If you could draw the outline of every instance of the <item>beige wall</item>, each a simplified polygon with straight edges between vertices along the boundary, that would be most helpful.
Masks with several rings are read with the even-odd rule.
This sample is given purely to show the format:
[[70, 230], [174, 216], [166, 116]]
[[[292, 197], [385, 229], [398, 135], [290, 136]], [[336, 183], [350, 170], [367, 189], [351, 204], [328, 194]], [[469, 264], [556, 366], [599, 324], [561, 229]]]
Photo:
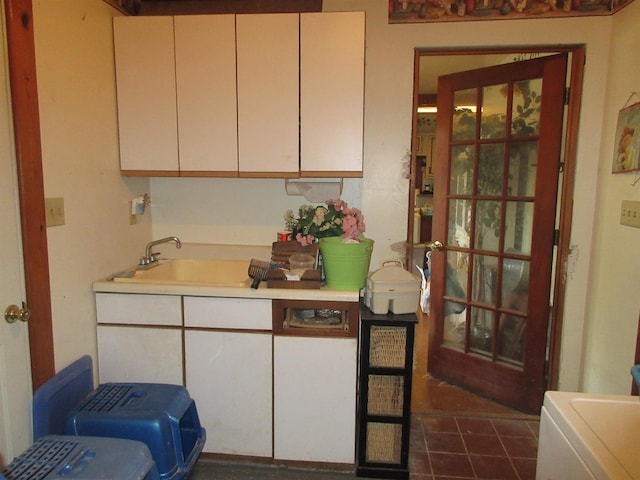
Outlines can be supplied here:
[[640, 52], [633, 46], [640, 45], [640, 33], [638, 26], [640, 15], [640, 2], [634, 2], [618, 15], [614, 16], [607, 83], [600, 86], [605, 93], [604, 125], [599, 153], [597, 195], [593, 196], [597, 203], [592, 268], [589, 276], [591, 280], [588, 293], [587, 330], [582, 387], [587, 391], [628, 393], [631, 382], [629, 370], [633, 364], [639, 313], [640, 285], [640, 229], [620, 225], [619, 220], [622, 199], [640, 201], [640, 182], [632, 187], [632, 182], [638, 180], [640, 172], [612, 175], [611, 171], [618, 111], [625, 106], [640, 102], [640, 81], [633, 70], [640, 62]]
[[[638, 300], [627, 296], [624, 285], [638, 285], [638, 268], [624, 254], [638, 244], [638, 231], [616, 225], [620, 198], [638, 198], [638, 187], [631, 189], [629, 175], [613, 177], [608, 173], [616, 114], [633, 88], [627, 65], [637, 63], [638, 54], [624, 45], [638, 45], [627, 36], [636, 35], [640, 4], [630, 6], [615, 17], [510, 20], [436, 24], [388, 25], [385, 0], [323, 0], [326, 10], [367, 10], [367, 52], [365, 110], [365, 178], [346, 180], [343, 198], [363, 210], [367, 221], [367, 235], [377, 241], [371, 268], [377, 268], [383, 260], [399, 255], [391, 247], [406, 240], [408, 182], [407, 175], [410, 145], [414, 48], [475, 47], [484, 45], [587, 44], [587, 61], [579, 139], [572, 241], [576, 258], [568, 277], [565, 336], [562, 347], [561, 388], [569, 390], [583, 389], [621, 393], [628, 391], [628, 370], [638, 314]], [[65, 196], [67, 225], [49, 229], [57, 365], [63, 365], [83, 352], [95, 352], [92, 281], [135, 262], [146, 240], [174, 233], [187, 242], [226, 243], [269, 245], [282, 225], [283, 211], [307, 202], [301, 197], [287, 197], [282, 180], [229, 179], [163, 179], [129, 180], [119, 177], [110, 22], [112, 11], [99, 0], [34, 0], [46, 187], [46, 196]], [[142, 225], [128, 226], [125, 201], [151, 187], [152, 208]], [[627, 248], [604, 249], [615, 238]], [[616, 47], [609, 62], [611, 37]], [[609, 88], [606, 83], [607, 68], [612, 72]], [[590, 355], [583, 364], [584, 350]]]
[[91, 282], [135, 263], [152, 233], [148, 216], [138, 225], [128, 226], [127, 201], [139, 193], [149, 191], [148, 179], [124, 180], [119, 173], [118, 146], [111, 24], [112, 9], [100, 0], [33, 0], [45, 191], [46, 197], [64, 197], [66, 225], [47, 228], [49, 254], [56, 367], [60, 369], [87, 352], [95, 357], [96, 347], [95, 313]]

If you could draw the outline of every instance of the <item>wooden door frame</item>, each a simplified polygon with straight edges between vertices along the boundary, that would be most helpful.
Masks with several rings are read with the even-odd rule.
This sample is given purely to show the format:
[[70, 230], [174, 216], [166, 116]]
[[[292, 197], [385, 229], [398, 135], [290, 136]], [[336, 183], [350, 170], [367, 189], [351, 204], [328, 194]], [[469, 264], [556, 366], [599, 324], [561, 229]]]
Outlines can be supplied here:
[[[552, 289], [553, 303], [549, 312], [551, 326], [549, 332], [547, 379], [547, 389], [555, 391], [558, 387], [561, 343], [566, 287], [566, 268], [568, 257], [571, 252], [570, 246], [577, 151], [577, 142], [583, 83], [584, 66], [586, 59], [586, 47], [582, 43], [573, 45], [546, 45], [494, 47], [466, 49], [462, 48], [450, 49], [432, 49], [416, 48], [414, 52], [414, 78], [412, 134], [411, 181], [408, 195], [409, 209], [407, 235], [407, 265], [412, 265], [413, 249], [412, 239], [413, 227], [413, 211], [415, 204], [413, 187], [417, 173], [415, 166], [419, 91], [420, 57], [425, 56], [508, 54], [515, 53], [571, 53], [569, 68], [569, 92], [565, 123], [562, 180], [558, 196], [559, 211], [556, 226], [558, 230], [557, 248], [555, 258], [555, 270]], [[427, 357], [418, 360], [425, 364], [417, 366], [416, 371], [424, 373]], [[427, 349], [417, 349], [425, 355]], [[421, 342], [428, 340], [422, 337]], [[423, 334], [427, 331], [421, 328]]]
[[28, 323], [32, 382], [34, 391], [55, 373], [52, 325], [52, 317], [44, 195], [44, 190], [35, 53], [32, 0], [4, 0], [10, 84], [17, 170], [23, 253], [26, 302], [33, 315]]

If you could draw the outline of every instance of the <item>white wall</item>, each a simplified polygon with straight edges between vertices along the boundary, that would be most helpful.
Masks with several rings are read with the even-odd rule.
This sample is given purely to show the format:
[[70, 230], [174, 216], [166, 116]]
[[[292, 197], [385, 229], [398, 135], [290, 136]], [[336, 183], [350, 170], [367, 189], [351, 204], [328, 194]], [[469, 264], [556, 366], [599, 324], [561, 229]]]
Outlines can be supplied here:
[[94, 297], [91, 288], [92, 281], [136, 263], [150, 237], [151, 229], [149, 215], [135, 226], [129, 226], [126, 202], [136, 195], [150, 190], [148, 179], [124, 180], [119, 173], [119, 165], [111, 18], [116, 12], [100, 0], [34, 0], [33, 4], [45, 192], [46, 197], [64, 197], [66, 225], [47, 228], [50, 269], [55, 360], [57, 371], [87, 352], [95, 357], [96, 342]]
[[633, 364], [640, 302], [640, 229], [620, 225], [619, 220], [622, 199], [640, 201], [640, 182], [632, 187], [632, 182], [640, 178], [640, 172], [612, 175], [611, 171], [614, 148], [617, 144], [615, 133], [618, 113], [621, 108], [640, 101], [640, 80], [634, 72], [640, 62], [640, 52], [634, 47], [640, 44], [640, 32], [638, 28], [640, 17], [640, 2], [634, 2], [613, 18], [611, 52], [605, 94], [604, 124], [598, 169], [598, 189], [593, 258], [593, 267], [590, 273], [591, 284], [589, 290], [587, 315], [588, 333], [586, 339], [583, 388], [587, 391], [600, 392], [628, 393], [631, 383], [629, 370]]
[[[406, 233], [414, 48], [475, 47], [486, 45], [587, 44], [587, 56], [578, 147], [572, 242], [578, 258], [568, 280], [560, 379], [562, 389], [619, 392], [628, 392], [628, 361], [632, 354], [638, 310], [637, 289], [633, 301], [624, 286], [638, 286], [638, 269], [625, 254], [638, 244], [638, 231], [616, 225], [617, 212], [621, 198], [638, 198], [638, 187], [629, 188], [631, 177], [608, 175], [616, 114], [631, 90], [637, 90], [630, 74], [640, 55], [635, 50], [640, 5], [631, 4], [615, 17], [611, 66], [609, 60], [613, 17], [539, 19], [388, 25], [386, 0], [324, 0], [325, 10], [367, 10], [364, 178], [347, 180], [343, 197], [353, 206], [361, 208], [366, 216], [367, 236], [376, 240], [372, 268], [395, 255], [390, 246], [406, 239]], [[147, 215], [142, 225], [128, 226], [124, 205], [132, 195], [147, 191], [147, 181], [122, 179], [118, 174], [116, 121], [110, 19], [114, 13], [100, 0], [34, 0], [46, 196], [65, 196], [67, 225], [49, 229], [57, 365], [61, 365], [85, 351], [94, 351], [92, 280], [134, 263], [147, 240], [174, 233], [187, 242], [256, 244], [269, 245], [282, 227], [283, 211], [307, 202], [301, 197], [287, 197], [283, 180], [227, 179], [151, 179], [153, 224], [150, 232]], [[583, 347], [589, 355], [583, 372]], [[605, 84], [607, 68], [611, 68], [609, 87]], [[90, 339], [88, 344], [75, 341], [80, 336]]]

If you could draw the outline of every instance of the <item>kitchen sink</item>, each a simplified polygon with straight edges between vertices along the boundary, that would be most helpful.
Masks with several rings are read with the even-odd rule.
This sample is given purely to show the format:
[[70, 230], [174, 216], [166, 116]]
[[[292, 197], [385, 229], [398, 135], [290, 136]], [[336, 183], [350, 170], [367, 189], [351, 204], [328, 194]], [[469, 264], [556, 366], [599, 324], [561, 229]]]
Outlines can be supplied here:
[[222, 287], [244, 287], [250, 284], [248, 273], [249, 261], [241, 260], [199, 259], [175, 259], [162, 262], [144, 269], [136, 270], [132, 273], [116, 275], [113, 280], [119, 282], [171, 285], [213, 286]]

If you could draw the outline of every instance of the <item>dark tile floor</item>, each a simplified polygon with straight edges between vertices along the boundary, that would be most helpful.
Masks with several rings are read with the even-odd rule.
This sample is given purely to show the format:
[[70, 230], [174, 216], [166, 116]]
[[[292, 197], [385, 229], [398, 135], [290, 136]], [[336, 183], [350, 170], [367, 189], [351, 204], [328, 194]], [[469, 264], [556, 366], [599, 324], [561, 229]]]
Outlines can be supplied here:
[[411, 480], [445, 480], [480, 479], [533, 480], [535, 476], [536, 457], [537, 451], [538, 419], [525, 419], [439, 414], [417, 414], [412, 415], [410, 454]]
[[526, 480], [535, 478], [539, 416], [525, 414], [423, 374], [414, 376], [414, 386], [412, 398], [412, 415], [410, 457], [411, 480], [444, 480], [483, 479]]

